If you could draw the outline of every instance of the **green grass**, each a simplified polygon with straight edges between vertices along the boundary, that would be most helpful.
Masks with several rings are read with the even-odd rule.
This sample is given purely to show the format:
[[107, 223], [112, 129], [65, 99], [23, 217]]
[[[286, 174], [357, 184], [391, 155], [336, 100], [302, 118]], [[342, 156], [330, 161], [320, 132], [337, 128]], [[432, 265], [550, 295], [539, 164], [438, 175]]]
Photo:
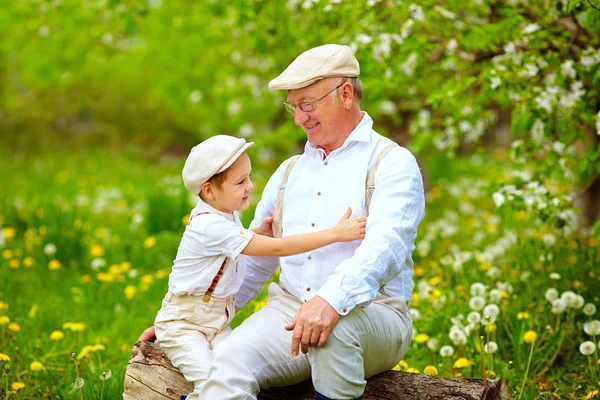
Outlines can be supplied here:
[[[181, 159], [154, 161], [127, 154], [107, 154], [101, 152], [43, 155], [35, 159], [19, 159], [5, 152], [0, 159], [0, 181], [4, 183], [0, 200], [0, 321], [10, 321], [0, 326], [0, 353], [11, 359], [0, 363], [3, 370], [0, 399], [58, 398], [113, 399], [122, 397], [124, 374], [132, 346], [142, 330], [151, 325], [167, 287], [167, 277], [192, 203], [180, 181]], [[544, 297], [547, 288], [554, 287], [561, 293], [570, 290], [599, 307], [599, 241], [580, 229], [566, 235], [553, 220], [514, 207], [497, 209], [491, 199], [496, 178], [503, 173], [500, 163], [488, 159], [483, 169], [480, 157], [449, 159], [437, 155], [424, 160], [429, 186], [426, 218], [420, 227], [415, 255], [415, 294], [411, 307], [421, 315], [414, 320], [415, 338], [406, 357], [397, 369], [423, 372], [427, 365], [435, 366], [440, 376], [483, 376], [481, 342], [495, 341], [499, 351], [484, 355], [486, 376], [502, 377], [517, 394], [522, 385], [532, 345], [524, 342], [524, 332], [535, 331], [537, 338], [522, 398], [583, 398], [599, 388], [597, 380], [593, 380], [588, 360], [578, 349], [583, 340], [597, 340], [583, 332], [583, 323], [599, 317], [585, 315], [580, 308], [568, 307], [563, 314], [552, 314], [550, 304]], [[501, 311], [492, 325], [473, 324], [463, 345], [454, 344], [449, 335], [452, 324], [464, 331], [470, 311], [471, 286], [478, 281], [485, 286], [484, 303], [495, 302]], [[234, 326], [261, 306], [265, 293], [235, 317]], [[450, 344], [455, 351], [452, 357], [441, 357], [438, 348]], [[81, 391], [72, 388], [78, 373], [85, 380]], [[591, 359], [596, 378], [600, 371], [596, 352]], [[57, 330], [64, 333], [62, 340], [50, 340], [50, 334]], [[67, 323], [84, 323], [83, 331], [72, 330]], [[251, 209], [241, 216], [246, 226], [253, 214]], [[259, 182], [252, 199], [257, 202], [263, 182]], [[16, 392], [10, 388], [17, 381], [26, 386]], [[44, 368], [33, 372], [31, 364], [37, 360]], [[57, 247], [54, 255], [44, 250], [49, 243]], [[460, 357], [466, 358], [466, 368], [455, 364]], [[113, 376], [102, 381], [101, 374], [110, 370]], [[86, 356], [85, 346], [97, 346]], [[559, 279], [551, 279], [551, 273], [561, 274]], [[52, 271], [50, 267], [60, 262], [60, 268]]]

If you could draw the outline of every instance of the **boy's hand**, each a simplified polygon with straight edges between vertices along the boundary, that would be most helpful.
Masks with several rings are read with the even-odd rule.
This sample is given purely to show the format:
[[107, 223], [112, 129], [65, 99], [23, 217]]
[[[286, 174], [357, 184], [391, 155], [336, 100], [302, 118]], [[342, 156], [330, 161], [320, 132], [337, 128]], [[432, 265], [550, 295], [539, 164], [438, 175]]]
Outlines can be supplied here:
[[251, 229], [254, 233], [265, 236], [273, 237], [273, 232], [272, 227], [273, 217], [267, 217], [269, 218], [265, 218], [262, 222], [261, 225], [255, 228]]
[[351, 241], [364, 238], [366, 231], [366, 221], [367, 217], [360, 217], [349, 219], [352, 209], [348, 208], [346, 212], [342, 218], [338, 223], [333, 229], [334, 232], [339, 241], [342, 242]]

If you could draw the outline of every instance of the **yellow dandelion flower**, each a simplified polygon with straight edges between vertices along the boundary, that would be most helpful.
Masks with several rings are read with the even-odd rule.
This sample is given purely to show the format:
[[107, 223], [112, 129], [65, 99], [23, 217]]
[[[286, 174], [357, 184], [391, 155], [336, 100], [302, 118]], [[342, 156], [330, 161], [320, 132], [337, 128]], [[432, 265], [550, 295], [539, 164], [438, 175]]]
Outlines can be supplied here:
[[409, 373], [417, 373], [417, 374], [421, 372], [418, 369], [414, 368], [411, 367], [411, 368], [406, 369], [406, 372]]
[[419, 333], [421, 334], [417, 334], [414, 340], [418, 343], [420, 344], [425, 343], [430, 339], [430, 336], [424, 333]]
[[442, 279], [440, 276], [436, 276], [428, 280], [429, 285], [434, 286], [438, 285], [442, 280]]
[[535, 342], [536, 341], [538, 336], [536, 332], [532, 330], [530, 330], [525, 333], [523, 338], [526, 343], [531, 344]]
[[430, 194], [433, 200], [441, 198], [442, 194], [443, 194], [441, 189], [438, 187], [434, 187], [430, 190]]
[[493, 265], [489, 262], [483, 262], [482, 264], [481, 262], [480, 269], [483, 271], [487, 271], [491, 269]]
[[44, 367], [42, 363], [38, 361], [35, 361], [30, 364], [30, 370], [33, 371], [40, 371], [44, 369]]
[[392, 368], [392, 370], [396, 370], [398, 371], [405, 370], [408, 368], [408, 364], [403, 360], [401, 360], [396, 366]]
[[20, 266], [19, 260], [17, 259], [11, 259], [8, 264], [10, 269], [18, 269]]
[[29, 318], [35, 318], [38, 310], [39, 309], [38, 305], [34, 304], [31, 308], [28, 314]]
[[586, 396], [582, 399], [585, 400], [589, 400], [593, 398], [596, 398], [600, 392], [596, 389], [594, 389], [592, 390], [586, 394]]
[[434, 299], [439, 298], [440, 298], [442, 294], [440, 290], [438, 289], [434, 289], [436, 290], [433, 290], [430, 296], [430, 297]]
[[416, 276], [421, 277], [423, 276], [425, 272], [424, 268], [420, 267], [416, 267], [414, 271]]
[[427, 375], [438, 375], [438, 372], [435, 366], [431, 365], [429, 365], [424, 368], [423, 373]]
[[99, 238], [103, 238], [105, 237], [107, 232], [106, 228], [96, 228], [93, 233], [94, 237]]
[[34, 264], [35, 266], [35, 260], [33, 257], [29, 256], [24, 259], [23, 264], [26, 267], [32, 267]]
[[484, 328], [487, 333], [489, 333], [493, 332], [497, 330], [497, 327], [495, 323], [491, 323], [493, 324], [486, 325], [485, 328]]
[[122, 272], [123, 273], [128, 271], [131, 270], [131, 264], [129, 262], [125, 261], [120, 264], [120, 272]]
[[35, 213], [38, 218], [43, 218], [44, 216], [44, 209], [40, 208], [38, 209], [37, 209]]
[[21, 327], [19, 323], [13, 322], [8, 325], [8, 329], [14, 332], [17, 332], [21, 330]]
[[59, 260], [53, 259], [48, 264], [48, 268], [53, 271], [58, 270], [61, 268], [61, 264]]
[[26, 386], [25, 385], [25, 384], [21, 382], [13, 382], [11, 386], [14, 391], [18, 391]]
[[89, 274], [85, 274], [80, 278], [80, 282], [84, 284], [90, 283], [92, 279], [91, 275]]
[[94, 257], [100, 257], [104, 255], [105, 251], [103, 247], [97, 244], [92, 244], [91, 248], [90, 249], [90, 254]]
[[79, 354], [78, 354], [76, 358], [77, 360], [81, 360], [89, 355], [93, 350], [93, 346], [87, 345], [86, 346], [85, 345]]
[[9, 324], [10, 320], [11, 319], [7, 316], [0, 316], [0, 326]]
[[5, 249], [2, 253], [2, 257], [5, 259], [9, 259], [13, 257], [13, 253], [12, 250], [8, 249]]
[[8, 309], [9, 308], [8, 303], [4, 302], [5, 301], [0, 301], [0, 311], [3, 311]]
[[72, 322], [65, 322], [62, 327], [64, 329], [71, 329], [74, 323]]
[[155, 273], [155, 278], [159, 280], [166, 278], [169, 275], [170, 271], [169, 269], [161, 269]]
[[70, 328], [73, 332], [82, 332], [86, 329], [86, 325], [83, 323], [73, 323]]
[[38, 229], [39, 234], [43, 236], [46, 235], [47, 231], [47, 228], [44, 226], [40, 226]]
[[54, 341], [59, 341], [63, 339], [65, 335], [64, 334], [63, 332], [59, 330], [54, 330], [50, 335], [50, 339]]
[[126, 298], [129, 300], [133, 299], [135, 297], [137, 290], [137, 288], [136, 287], [132, 285], [128, 285], [124, 290]]
[[590, 238], [589, 238], [587, 243], [589, 247], [595, 248], [598, 244], [598, 240], [592, 237]]
[[97, 344], [93, 346], [92, 347], [92, 351], [98, 351], [105, 350], [105, 346], [102, 344]]
[[121, 266], [118, 264], [114, 264], [109, 267], [108, 272], [114, 276], [120, 275], [121, 273]]
[[120, 347], [120, 351], [124, 353], [129, 352], [127, 351], [131, 351], [131, 346], [130, 346], [126, 344], [122, 344]]
[[573, 283], [573, 287], [576, 288], [580, 288], [584, 286], [584, 283], [578, 280], [575, 280]]
[[10, 358], [7, 354], [1, 353], [0, 354], [0, 361], [8, 361], [12, 360]]
[[530, 318], [530, 314], [527, 312], [519, 312], [517, 315], [517, 319], [520, 320], [524, 319], [528, 319]]
[[473, 362], [463, 357], [458, 358], [453, 365], [453, 368], [460, 369], [471, 366], [472, 363]]
[[497, 375], [495, 372], [496, 371], [491, 370], [487, 370], [486, 373], [487, 378], [492, 379], [496, 379]]
[[8, 239], [12, 239], [16, 236], [16, 232], [15, 228], [9, 227], [4, 229], [4, 236]]
[[188, 215], [184, 215], [186, 216], [183, 216], [181, 221], [184, 226], [188, 225], [189, 224], [190, 216]]
[[142, 284], [146, 284], [147, 285], [152, 283], [154, 279], [152, 275], [144, 275], [143, 277], [142, 275], [141, 282]]
[[149, 236], [151, 237], [146, 238], [143, 244], [143, 245], [145, 248], [149, 248], [153, 247], [156, 243], [157, 241], [155, 237], [153, 236]]

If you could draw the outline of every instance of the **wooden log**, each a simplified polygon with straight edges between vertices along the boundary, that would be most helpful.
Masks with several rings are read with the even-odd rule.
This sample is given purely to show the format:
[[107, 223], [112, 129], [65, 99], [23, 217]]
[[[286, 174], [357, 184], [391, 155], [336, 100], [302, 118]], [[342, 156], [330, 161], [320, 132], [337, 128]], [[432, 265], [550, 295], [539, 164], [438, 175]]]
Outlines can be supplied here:
[[[501, 380], [495, 380], [472, 378], [446, 378], [395, 371], [388, 371], [368, 379], [363, 400], [394, 400], [398, 399], [433, 400], [513, 400], [510, 391]], [[185, 380], [182, 374], [174, 368], [158, 344], [147, 342], [139, 342], [134, 345], [125, 376], [123, 400], [179, 400], [180, 395], [189, 394], [193, 389], [193, 385]], [[314, 400], [315, 393], [311, 381], [307, 380], [299, 384], [287, 387], [271, 388], [260, 392], [258, 399], [263, 400]]]

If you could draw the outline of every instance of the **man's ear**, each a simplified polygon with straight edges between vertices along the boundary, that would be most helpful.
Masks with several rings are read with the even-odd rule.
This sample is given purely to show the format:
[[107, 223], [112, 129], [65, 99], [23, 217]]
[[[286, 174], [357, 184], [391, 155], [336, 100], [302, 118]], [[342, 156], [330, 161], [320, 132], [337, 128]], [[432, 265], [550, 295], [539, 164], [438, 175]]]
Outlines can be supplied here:
[[201, 187], [200, 195], [202, 195], [207, 199], [215, 201], [215, 194], [212, 186], [210, 182], [205, 182]]
[[354, 97], [354, 93], [352, 84], [350, 82], [346, 82], [341, 86], [342, 92], [342, 98], [344, 105], [346, 109], [350, 109], [352, 106]]

